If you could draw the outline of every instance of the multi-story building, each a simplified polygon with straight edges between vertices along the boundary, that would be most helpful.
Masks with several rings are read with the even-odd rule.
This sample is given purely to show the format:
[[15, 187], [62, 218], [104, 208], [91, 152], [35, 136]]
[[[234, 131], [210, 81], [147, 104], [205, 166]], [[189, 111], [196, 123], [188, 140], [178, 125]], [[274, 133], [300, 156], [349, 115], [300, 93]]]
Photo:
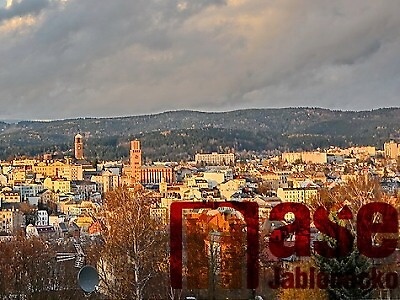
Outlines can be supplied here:
[[60, 169], [59, 176], [71, 181], [76, 180], [83, 180], [83, 166], [79, 164], [67, 164], [64, 168]]
[[8, 184], [8, 180], [7, 176], [4, 175], [0, 173], [0, 187], [2, 186], [6, 186]]
[[291, 163], [299, 162], [315, 164], [323, 164], [327, 163], [327, 154], [323, 152], [313, 151], [309, 152], [288, 152], [282, 153], [282, 160]]
[[71, 190], [71, 186], [70, 181], [63, 178], [51, 178], [49, 177], [45, 179], [43, 184], [46, 189], [49, 189], [57, 193], [69, 193]]
[[218, 188], [221, 194], [221, 198], [228, 200], [230, 200], [233, 194], [238, 191], [246, 185], [246, 180], [244, 179], [234, 179], [222, 183], [218, 185]]
[[300, 162], [301, 160], [301, 153], [299, 152], [283, 152], [281, 158], [282, 156], [282, 160], [287, 162], [290, 163]]
[[306, 163], [317, 164], [326, 164], [327, 162], [327, 154], [323, 152], [313, 151], [311, 152], [302, 152], [301, 155], [302, 162]]
[[96, 182], [88, 181], [72, 181], [71, 184], [71, 192], [75, 195], [79, 195], [81, 200], [88, 199], [89, 199], [90, 195], [98, 191], [97, 184]]
[[173, 168], [162, 166], [142, 166], [141, 171], [141, 183], [144, 184], [157, 184], [161, 182], [163, 180], [168, 183], [172, 183], [174, 180]]
[[82, 165], [74, 164], [64, 163], [60, 161], [56, 161], [51, 163], [41, 162], [33, 166], [33, 173], [40, 174], [45, 177], [57, 177], [64, 178], [71, 181], [74, 180], [83, 180], [83, 170]]
[[350, 153], [347, 154], [353, 154], [357, 156], [368, 156], [372, 157], [376, 156], [376, 148], [373, 146], [361, 146], [357, 147], [353, 147], [345, 149]]
[[396, 159], [399, 157], [400, 153], [400, 145], [393, 141], [391, 141], [384, 144], [384, 149], [385, 157], [391, 159]]
[[9, 182], [14, 185], [20, 183], [24, 183], [26, 180], [27, 176], [27, 172], [24, 167], [15, 167], [8, 173], [9, 177]]
[[189, 188], [203, 189], [207, 189], [209, 188], [209, 184], [207, 180], [202, 176], [193, 174], [194, 175], [188, 174], [185, 178], [185, 182], [184, 180], [185, 185]]
[[10, 209], [8, 210], [0, 210], [0, 232], [12, 233], [24, 226], [24, 217], [21, 211]]
[[5, 162], [4, 161], [0, 162], [0, 173], [6, 175], [4, 174], [9, 174], [7, 173], [11, 172], [12, 168], [11, 164], [9, 162]]
[[27, 169], [31, 169], [32, 167], [36, 162], [36, 160], [34, 159], [14, 159], [12, 162], [12, 166], [19, 167], [25, 167]]
[[20, 192], [14, 191], [8, 188], [4, 188], [0, 193], [0, 203], [17, 203], [21, 202], [21, 197], [19, 193]]
[[59, 200], [59, 194], [58, 194], [51, 190], [44, 190], [44, 191], [39, 193], [39, 201], [44, 204], [49, 205], [53, 203], [57, 203]]
[[263, 182], [266, 186], [270, 186], [270, 188], [276, 190], [279, 186], [280, 181], [280, 177], [276, 172], [272, 171], [267, 171], [265, 172], [261, 172], [261, 177]]
[[168, 224], [169, 220], [168, 219], [168, 213], [167, 208], [163, 207], [157, 207], [155, 208], [151, 208], [150, 210], [150, 214], [152, 218], [160, 222], [165, 225]]
[[140, 143], [137, 139], [131, 142], [130, 157], [130, 184], [135, 185], [140, 183], [143, 184], [157, 184], [164, 180], [165, 182], [172, 183], [174, 179], [173, 169], [172, 168], [161, 165], [142, 166], [142, 153]]
[[106, 170], [97, 175], [93, 175], [91, 178], [91, 181], [96, 183], [98, 188], [97, 189], [98, 191], [102, 193], [106, 193], [120, 186], [120, 176], [117, 174], [115, 174], [109, 170]]
[[235, 161], [235, 157], [234, 153], [229, 153], [223, 154], [215, 152], [211, 152], [213, 153], [202, 154], [204, 153], [197, 153], [195, 156], [195, 160], [196, 164], [213, 165], [230, 165], [234, 163]]
[[79, 216], [83, 214], [88, 215], [95, 213], [97, 208], [94, 203], [87, 201], [78, 202], [70, 200], [68, 201], [61, 201], [57, 203], [57, 211], [61, 213], [65, 214], [68, 216]]
[[33, 167], [33, 171], [35, 174], [39, 174], [46, 177], [51, 177], [58, 176], [58, 172], [59, 168], [63, 167], [65, 165], [61, 162], [57, 162], [49, 164], [50, 163], [42, 162], [38, 162], [40, 163], [34, 165]]
[[317, 196], [318, 194], [318, 189], [315, 187], [298, 187], [296, 188], [278, 188], [277, 191], [277, 196], [284, 202], [306, 202], [312, 198]]
[[45, 226], [49, 225], [49, 218], [48, 214], [46, 210], [38, 210], [37, 212], [37, 216], [36, 225], [39, 226]]
[[14, 185], [14, 190], [19, 192], [20, 195], [22, 200], [26, 200], [29, 197], [33, 197], [37, 196], [40, 192], [44, 190], [44, 186], [41, 184], [32, 183], [28, 184], [26, 183], [24, 184]]
[[290, 170], [278, 170], [274, 172], [279, 176], [279, 186], [282, 187], [287, 187], [288, 185], [288, 177], [294, 172]]

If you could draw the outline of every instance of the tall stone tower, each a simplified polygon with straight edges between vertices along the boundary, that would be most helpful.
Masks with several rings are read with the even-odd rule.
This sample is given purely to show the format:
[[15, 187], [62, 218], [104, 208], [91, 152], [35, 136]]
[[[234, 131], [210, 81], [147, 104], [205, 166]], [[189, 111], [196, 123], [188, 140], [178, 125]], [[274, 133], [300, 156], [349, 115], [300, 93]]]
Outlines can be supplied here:
[[83, 139], [82, 135], [78, 134], [77, 134], [74, 139], [74, 147], [75, 153], [74, 151], [75, 159], [79, 160], [84, 159]]
[[131, 182], [133, 185], [141, 182], [141, 177], [142, 157], [140, 143], [141, 142], [137, 140], [133, 140], [130, 144], [130, 156], [131, 176]]

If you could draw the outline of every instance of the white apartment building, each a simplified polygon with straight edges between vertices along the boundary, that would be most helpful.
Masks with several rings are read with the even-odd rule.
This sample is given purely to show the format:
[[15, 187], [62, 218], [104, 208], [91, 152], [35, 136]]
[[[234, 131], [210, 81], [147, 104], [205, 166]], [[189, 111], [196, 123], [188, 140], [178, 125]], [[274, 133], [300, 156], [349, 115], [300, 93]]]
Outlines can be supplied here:
[[205, 154], [201, 154], [199, 153], [195, 155], [195, 160], [196, 164], [215, 165], [229, 165], [234, 163], [235, 161], [235, 157], [234, 153], [220, 154], [222, 153], [213, 152], [211, 153]]
[[36, 225], [39, 226], [48, 226], [49, 224], [49, 218], [48, 214], [46, 210], [38, 210], [37, 213], [37, 218]]
[[20, 184], [14, 186], [14, 190], [19, 192], [20, 195], [22, 200], [24, 200], [28, 198], [29, 197], [33, 197], [37, 196], [40, 192], [44, 190], [44, 186], [41, 184]]

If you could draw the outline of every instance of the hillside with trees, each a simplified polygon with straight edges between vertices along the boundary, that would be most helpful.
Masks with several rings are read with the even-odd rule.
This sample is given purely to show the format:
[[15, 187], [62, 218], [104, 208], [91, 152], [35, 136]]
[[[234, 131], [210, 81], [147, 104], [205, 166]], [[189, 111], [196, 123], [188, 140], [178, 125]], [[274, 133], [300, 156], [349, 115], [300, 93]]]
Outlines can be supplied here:
[[171, 111], [158, 114], [110, 118], [85, 118], [50, 121], [22, 121], [15, 124], [0, 123], [0, 160], [23, 155], [37, 155], [47, 152], [59, 151], [72, 154], [73, 136], [79, 132], [84, 135], [86, 144], [86, 156], [90, 159], [117, 159], [127, 157], [130, 138], [141, 138], [145, 155], [148, 159], [168, 159], [175, 160], [191, 158], [198, 151], [226, 151], [231, 148], [237, 151], [249, 150], [259, 152], [278, 149], [279, 151], [322, 148], [331, 146], [374, 145], [380, 148], [386, 140], [400, 138], [400, 108], [390, 108], [359, 112], [349, 111], [340, 111], [317, 108], [284, 108], [282, 109], [251, 109], [217, 113], [211, 113], [192, 111]]

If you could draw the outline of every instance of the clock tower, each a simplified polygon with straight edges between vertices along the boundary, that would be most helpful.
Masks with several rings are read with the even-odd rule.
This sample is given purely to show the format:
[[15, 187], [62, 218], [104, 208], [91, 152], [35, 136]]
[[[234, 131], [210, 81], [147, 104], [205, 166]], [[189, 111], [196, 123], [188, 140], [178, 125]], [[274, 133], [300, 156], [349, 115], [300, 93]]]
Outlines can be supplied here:
[[133, 140], [130, 144], [130, 156], [131, 176], [131, 182], [133, 185], [137, 184], [141, 182], [141, 177], [142, 157], [140, 143], [141, 142], [137, 140]]

